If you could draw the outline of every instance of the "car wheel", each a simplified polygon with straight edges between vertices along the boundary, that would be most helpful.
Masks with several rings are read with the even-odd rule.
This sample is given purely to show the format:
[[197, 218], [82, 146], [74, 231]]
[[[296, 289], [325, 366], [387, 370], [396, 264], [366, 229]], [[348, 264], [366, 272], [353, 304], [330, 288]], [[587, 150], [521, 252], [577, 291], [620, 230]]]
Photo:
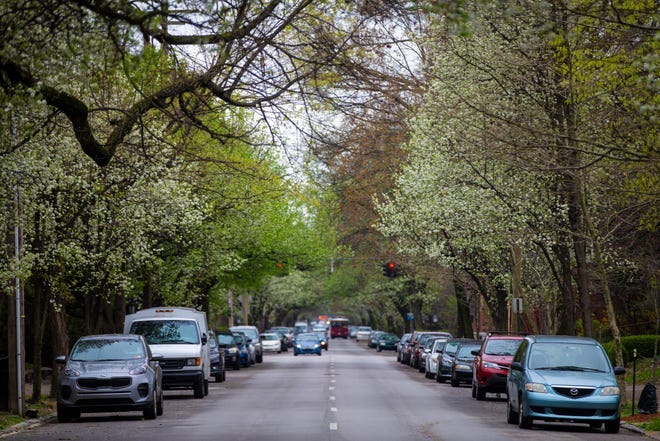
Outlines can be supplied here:
[[476, 396], [475, 398], [480, 401], [485, 400], [486, 396], [486, 392], [477, 385], [476, 387], [475, 385]]
[[57, 418], [59, 423], [63, 423], [70, 422], [72, 419], [80, 417], [80, 411], [76, 409], [71, 409], [59, 404], [57, 406]]
[[322, 350], [318, 352], [318, 356], [321, 356], [322, 354]]
[[293, 355], [295, 356], [297, 356], [300, 355], [296, 352], [295, 351]]
[[203, 380], [199, 380], [193, 385], [194, 398], [199, 399], [204, 397], [204, 382]]
[[157, 416], [162, 416], [164, 412], [164, 402], [163, 391], [161, 387], [158, 394], [158, 397], [156, 409]]
[[145, 420], [152, 420], [157, 418], [157, 394], [156, 389], [157, 388], [153, 387], [152, 398], [152, 400], [148, 408], [144, 409], [143, 412], [143, 416]]
[[507, 414], [506, 412], [507, 419], [507, 423], [512, 424], [516, 424], [518, 421], [518, 416], [517, 412], [514, 411], [512, 406], [510, 400], [507, 400]]
[[207, 396], [209, 392], [209, 380], [204, 380], [204, 396]]
[[614, 434], [619, 432], [620, 426], [620, 418], [615, 419], [617, 420], [611, 421], [606, 421], [605, 424], [605, 432], [607, 433]]
[[523, 396], [519, 397], [518, 418], [518, 425], [520, 428], [527, 429], [531, 428], [533, 421], [533, 419], [526, 416], [525, 417], [524, 410], [524, 402], [522, 397]]
[[451, 386], [454, 387], [459, 387], [459, 381], [458, 381], [453, 378], [451, 380]]
[[262, 363], [263, 361], [263, 354], [257, 354], [256, 357], [256, 363]]
[[476, 386], [473, 381], [472, 387], [472, 391], [471, 392], [472, 398], [476, 398]]
[[425, 365], [421, 364], [423, 363], [418, 363], [418, 372], [423, 373], [421, 372], [425, 372]]
[[234, 366], [233, 365], [233, 370], [240, 370], [240, 361], [237, 360]]
[[378, 346], [377, 351], [377, 352], [381, 352], [382, 350], [380, 346]]
[[436, 382], [440, 383], [444, 383], [445, 381], [445, 379], [443, 378], [440, 370], [438, 370], [438, 372], [436, 374]]

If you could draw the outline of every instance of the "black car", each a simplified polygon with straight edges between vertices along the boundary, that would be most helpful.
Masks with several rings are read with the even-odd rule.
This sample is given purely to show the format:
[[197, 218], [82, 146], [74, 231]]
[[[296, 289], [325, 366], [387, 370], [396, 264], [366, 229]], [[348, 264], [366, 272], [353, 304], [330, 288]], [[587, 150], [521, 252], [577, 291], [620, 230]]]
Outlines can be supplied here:
[[217, 338], [213, 331], [209, 330], [208, 340], [210, 360], [210, 374], [214, 377], [216, 382], [221, 382], [225, 381], [225, 353], [219, 346]]
[[446, 342], [442, 355], [438, 357], [436, 380], [437, 382], [442, 383], [451, 379], [452, 365], [456, 352], [462, 343], [474, 343], [481, 344], [478, 340], [463, 338], [456, 338], [450, 339]]
[[478, 351], [481, 346], [481, 342], [462, 342], [459, 346], [452, 363], [450, 381], [452, 387], [458, 387], [462, 383], [472, 384], [473, 373], [474, 354], [471, 351]]
[[239, 350], [238, 346], [235, 341], [233, 333], [228, 330], [216, 330], [215, 332], [219, 348], [224, 351], [224, 357], [225, 367], [231, 367], [235, 370], [240, 369]]

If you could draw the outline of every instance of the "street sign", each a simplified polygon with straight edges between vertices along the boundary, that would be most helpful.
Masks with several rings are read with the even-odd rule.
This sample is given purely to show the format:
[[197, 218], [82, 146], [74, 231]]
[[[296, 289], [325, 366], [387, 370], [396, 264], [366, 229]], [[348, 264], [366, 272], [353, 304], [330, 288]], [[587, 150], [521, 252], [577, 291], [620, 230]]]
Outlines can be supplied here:
[[519, 314], [523, 313], [523, 299], [521, 298], [512, 298], [512, 309], [513, 313], [517, 313]]

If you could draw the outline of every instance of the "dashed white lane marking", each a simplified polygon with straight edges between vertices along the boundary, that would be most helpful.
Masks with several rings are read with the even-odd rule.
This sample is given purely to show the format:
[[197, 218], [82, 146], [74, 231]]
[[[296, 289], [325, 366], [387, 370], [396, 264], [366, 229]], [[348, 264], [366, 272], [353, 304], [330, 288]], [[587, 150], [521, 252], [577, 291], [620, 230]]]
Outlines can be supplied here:
[[331, 407], [330, 410], [332, 412], [337, 412], [337, 408], [335, 407]]
[[338, 426], [337, 423], [332, 422], [329, 426], [330, 430], [338, 430]]

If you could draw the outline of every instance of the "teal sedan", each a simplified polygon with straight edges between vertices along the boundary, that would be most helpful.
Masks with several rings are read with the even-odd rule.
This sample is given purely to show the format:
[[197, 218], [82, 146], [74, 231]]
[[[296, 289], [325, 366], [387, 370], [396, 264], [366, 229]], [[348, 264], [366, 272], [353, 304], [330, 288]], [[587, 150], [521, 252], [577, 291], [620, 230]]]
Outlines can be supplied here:
[[600, 429], [604, 423], [606, 433], [618, 433], [620, 426], [620, 390], [615, 376], [626, 372], [622, 367], [613, 368], [602, 346], [596, 341], [590, 338], [563, 336], [527, 336], [522, 341], [513, 359], [507, 379], [507, 423], [517, 424], [522, 428], [530, 428], [535, 420], [558, 422], [585, 423], [590, 425], [592, 429]]
[[399, 337], [393, 334], [386, 333], [379, 336], [376, 344], [376, 348], [378, 352], [385, 350], [391, 350], [396, 351], [399, 343], [400, 339]]

